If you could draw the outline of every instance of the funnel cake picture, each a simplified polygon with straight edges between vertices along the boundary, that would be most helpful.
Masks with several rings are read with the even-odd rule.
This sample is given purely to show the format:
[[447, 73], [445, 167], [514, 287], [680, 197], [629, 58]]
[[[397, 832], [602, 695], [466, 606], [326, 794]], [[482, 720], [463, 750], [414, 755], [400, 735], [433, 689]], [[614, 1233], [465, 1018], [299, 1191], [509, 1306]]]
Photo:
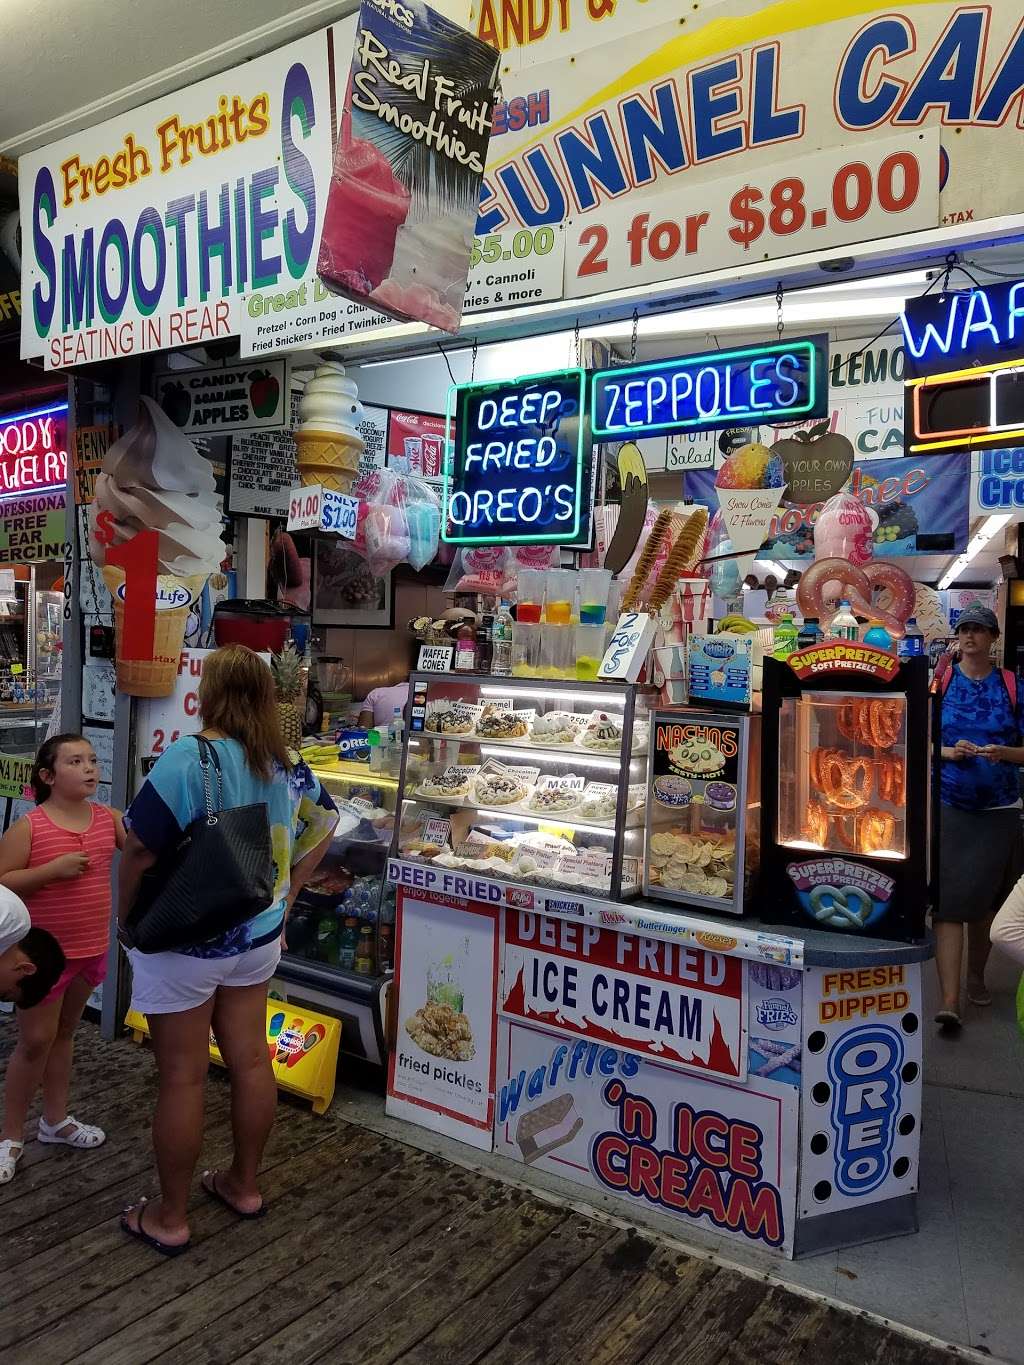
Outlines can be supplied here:
[[415, 1044], [430, 1055], [454, 1061], [471, 1061], [476, 1054], [470, 1024], [467, 1016], [446, 1002], [428, 1002], [414, 1013], [405, 1023], [405, 1030]]

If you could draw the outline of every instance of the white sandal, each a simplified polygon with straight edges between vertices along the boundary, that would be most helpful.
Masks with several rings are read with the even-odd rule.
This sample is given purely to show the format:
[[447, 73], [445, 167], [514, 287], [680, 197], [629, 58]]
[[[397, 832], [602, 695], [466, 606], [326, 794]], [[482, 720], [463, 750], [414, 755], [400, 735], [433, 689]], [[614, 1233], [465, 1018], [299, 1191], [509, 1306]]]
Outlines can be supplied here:
[[[93, 1149], [103, 1144], [107, 1138], [105, 1132], [97, 1127], [83, 1124], [69, 1115], [56, 1124], [50, 1125], [41, 1117], [38, 1123], [38, 1141], [44, 1144], [62, 1144], [78, 1149]], [[73, 1130], [68, 1135], [62, 1135], [60, 1130], [71, 1125]]]
[[5, 1140], [0, 1143], [0, 1185], [8, 1183], [13, 1179], [17, 1164], [24, 1152], [24, 1143], [13, 1140]]

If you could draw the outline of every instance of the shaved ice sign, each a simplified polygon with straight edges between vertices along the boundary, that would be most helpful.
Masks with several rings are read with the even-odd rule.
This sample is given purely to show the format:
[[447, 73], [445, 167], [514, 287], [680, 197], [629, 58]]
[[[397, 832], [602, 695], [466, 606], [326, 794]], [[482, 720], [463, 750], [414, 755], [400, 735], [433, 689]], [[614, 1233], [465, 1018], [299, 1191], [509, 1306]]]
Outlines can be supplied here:
[[356, 43], [328, 198], [317, 267], [321, 283], [333, 292], [405, 321], [421, 321], [453, 333], [458, 330], [469, 271], [475, 225], [488, 146], [499, 58], [495, 50], [418, 0], [364, 0], [358, 16]]

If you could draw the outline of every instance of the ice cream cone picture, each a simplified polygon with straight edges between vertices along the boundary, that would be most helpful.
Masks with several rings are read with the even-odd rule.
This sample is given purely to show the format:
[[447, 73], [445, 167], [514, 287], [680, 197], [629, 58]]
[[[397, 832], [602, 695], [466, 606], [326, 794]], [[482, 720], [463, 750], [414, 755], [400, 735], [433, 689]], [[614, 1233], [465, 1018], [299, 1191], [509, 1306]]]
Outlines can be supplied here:
[[224, 556], [221, 532], [221, 509], [211, 466], [152, 399], [142, 397], [136, 423], [107, 450], [89, 513], [89, 556], [100, 569], [113, 601], [117, 690], [137, 697], [162, 697], [174, 691], [187, 621], [211, 573], [218, 569]]
[[294, 433], [300, 482], [304, 485], [321, 485], [334, 491], [347, 492], [356, 478], [365, 443], [357, 425], [365, 416], [354, 381], [347, 378], [343, 364], [329, 360], [319, 366], [307, 385], [299, 406], [301, 423]]

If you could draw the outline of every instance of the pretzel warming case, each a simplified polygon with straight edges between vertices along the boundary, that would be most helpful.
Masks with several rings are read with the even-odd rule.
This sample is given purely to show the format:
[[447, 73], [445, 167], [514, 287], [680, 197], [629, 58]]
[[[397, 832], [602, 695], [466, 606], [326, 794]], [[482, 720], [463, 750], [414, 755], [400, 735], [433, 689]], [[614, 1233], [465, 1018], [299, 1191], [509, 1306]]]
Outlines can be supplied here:
[[932, 785], [938, 770], [938, 727], [933, 725], [925, 659], [915, 659], [899, 666], [894, 657], [881, 651], [841, 646], [795, 654], [788, 663], [765, 660], [763, 706], [764, 759], [762, 801], [765, 837], [762, 855], [763, 915], [771, 921], [907, 942], [923, 939], [935, 874], [937, 800]]

